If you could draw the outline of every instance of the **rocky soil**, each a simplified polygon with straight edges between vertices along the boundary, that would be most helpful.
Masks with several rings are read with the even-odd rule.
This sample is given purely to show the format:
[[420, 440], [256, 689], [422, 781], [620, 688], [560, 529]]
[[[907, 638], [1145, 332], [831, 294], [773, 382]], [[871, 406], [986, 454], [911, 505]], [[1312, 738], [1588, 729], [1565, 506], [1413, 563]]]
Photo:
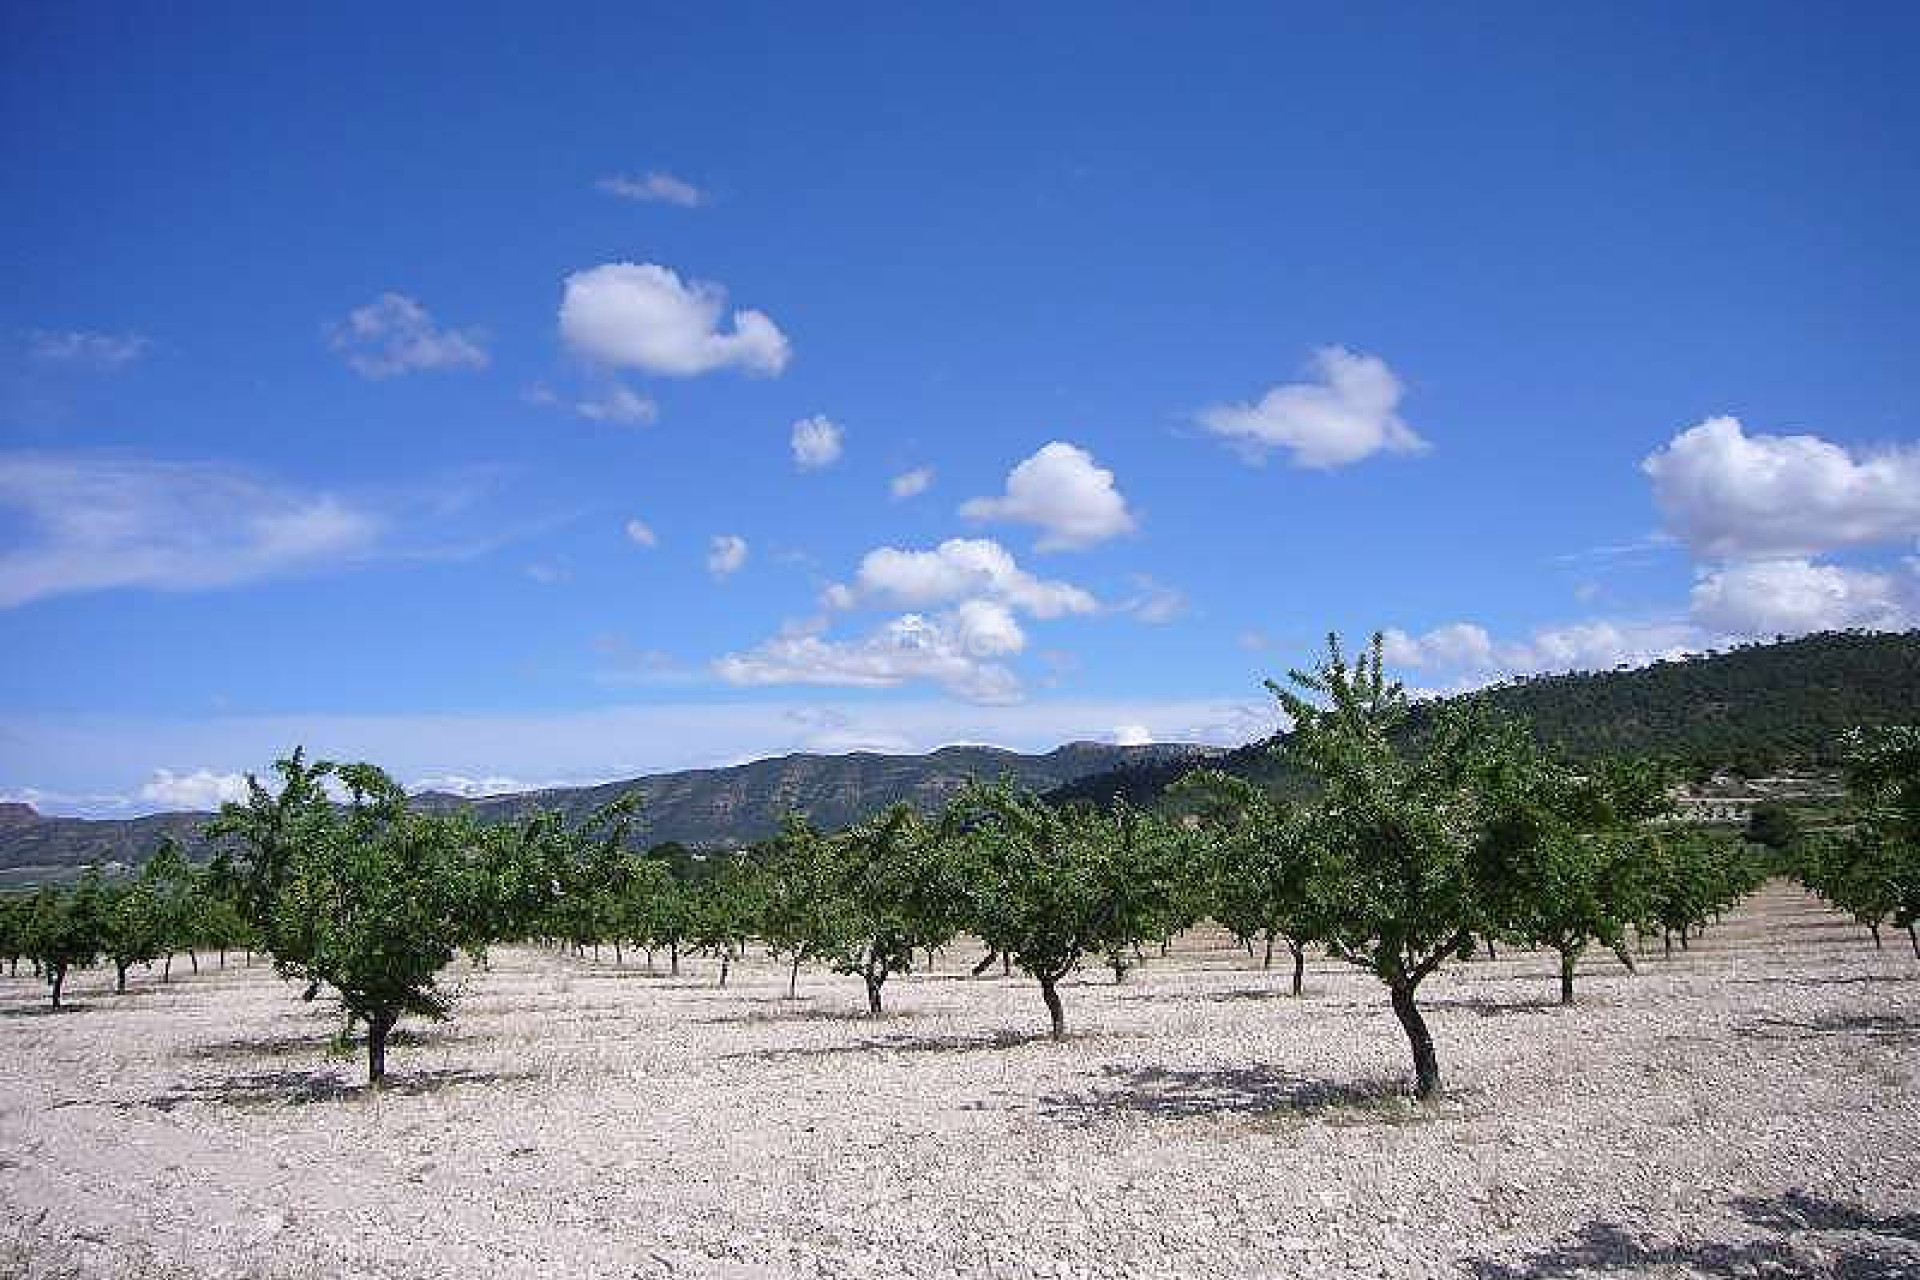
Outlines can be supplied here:
[[724, 991], [704, 961], [675, 977], [527, 949], [499, 952], [490, 972], [451, 974], [462, 996], [451, 1023], [414, 1027], [392, 1050], [390, 1087], [366, 1092], [363, 1062], [328, 1056], [336, 1018], [257, 966], [145, 975], [121, 998], [98, 970], [73, 983], [74, 1011], [50, 1016], [35, 980], [0, 978], [0, 1276], [460, 1277], [1331, 1276], [1531, 1278], [1569, 1276], [1920, 1276], [1920, 965], [1897, 934], [1877, 953], [1861, 931], [1788, 886], [1771, 886], [1684, 955], [1646, 958], [1636, 979], [1606, 955], [1582, 967], [1579, 1006], [1557, 1009], [1553, 965], [1529, 954], [1449, 966], [1424, 989], [1449, 1086], [1445, 1102], [1423, 1107], [1404, 1098], [1405, 1044], [1376, 983], [1331, 961], [1312, 964], [1304, 1000], [1217, 935], [1197, 934], [1120, 985], [1095, 970], [1063, 990], [1075, 1037], [1050, 1044], [1036, 987], [1019, 979], [965, 977], [974, 955], [955, 949], [934, 972], [888, 984], [889, 1017], [867, 1020], [858, 981], [809, 972], [788, 1002], [783, 968], [759, 958], [736, 966]]

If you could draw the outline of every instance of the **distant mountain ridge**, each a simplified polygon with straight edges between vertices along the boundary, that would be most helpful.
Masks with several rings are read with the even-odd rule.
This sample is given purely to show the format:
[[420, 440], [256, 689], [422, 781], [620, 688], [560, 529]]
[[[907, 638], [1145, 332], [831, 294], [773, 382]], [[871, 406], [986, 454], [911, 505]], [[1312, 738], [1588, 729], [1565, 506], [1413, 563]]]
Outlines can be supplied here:
[[[1032, 790], [1051, 790], [1085, 775], [1212, 756], [1216, 749], [1185, 744], [1116, 745], [1076, 741], [1043, 754], [1027, 754], [986, 746], [948, 746], [920, 756], [859, 752], [837, 755], [795, 754], [721, 768], [672, 772], [595, 785], [470, 799], [444, 793], [422, 793], [414, 803], [434, 811], [467, 808], [488, 819], [512, 818], [536, 808], [554, 808], [575, 819], [633, 789], [647, 797], [636, 841], [648, 845], [670, 840], [701, 847], [745, 843], [773, 835], [786, 812], [799, 810], [824, 829], [843, 827], [898, 801], [934, 809], [972, 779], [990, 781], [1006, 775]], [[133, 819], [44, 818], [23, 804], [0, 805], [0, 870], [22, 880], [27, 869], [79, 867], [91, 862], [135, 864], [145, 859], [166, 835], [180, 841], [196, 859], [211, 852], [200, 833], [211, 814], [199, 812], [157, 814]]]

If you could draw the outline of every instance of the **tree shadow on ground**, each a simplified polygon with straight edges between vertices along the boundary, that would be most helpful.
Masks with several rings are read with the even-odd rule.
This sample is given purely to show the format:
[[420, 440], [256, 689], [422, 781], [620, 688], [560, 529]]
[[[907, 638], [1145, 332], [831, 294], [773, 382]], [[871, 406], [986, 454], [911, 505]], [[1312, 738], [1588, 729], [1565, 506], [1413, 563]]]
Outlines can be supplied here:
[[[321, 1056], [334, 1051], [337, 1036], [309, 1033], [239, 1037], [196, 1044], [181, 1050], [176, 1057], [190, 1061], [241, 1061], [262, 1057]], [[399, 1028], [390, 1033], [389, 1044], [394, 1049], [418, 1048], [424, 1045], [443, 1045], [464, 1038], [442, 1029]], [[364, 1055], [364, 1040], [356, 1035], [351, 1042], [354, 1057]], [[336, 1034], [339, 1026], [338, 1019], [334, 1019]]]
[[1038, 1100], [1041, 1114], [1070, 1123], [1090, 1123], [1118, 1111], [1173, 1118], [1195, 1118], [1222, 1115], [1278, 1115], [1311, 1116], [1350, 1112], [1384, 1120], [1426, 1114], [1401, 1080], [1340, 1082], [1311, 1079], [1266, 1067], [1209, 1069], [1109, 1066], [1100, 1071], [1102, 1083], [1085, 1094], [1044, 1096]]
[[96, 1008], [92, 1003], [66, 1001], [57, 1010], [48, 1003], [41, 1003], [0, 1009], [0, 1017], [11, 1018], [30, 1018], [83, 1013]]
[[1710, 1277], [1764, 1277], [1770, 1280], [1908, 1280], [1920, 1272], [1920, 1213], [1880, 1215], [1861, 1207], [1792, 1190], [1777, 1197], [1738, 1197], [1729, 1204], [1747, 1226], [1769, 1233], [1755, 1239], [1666, 1243], [1650, 1241], [1614, 1221], [1594, 1221], [1566, 1241], [1513, 1262], [1477, 1258], [1466, 1264], [1476, 1280], [1551, 1280], [1562, 1277], [1677, 1271]]
[[144, 1101], [119, 1104], [121, 1110], [145, 1108], [167, 1112], [194, 1103], [212, 1103], [242, 1107], [300, 1106], [378, 1096], [418, 1096], [462, 1085], [509, 1082], [537, 1078], [530, 1072], [500, 1073], [447, 1069], [393, 1073], [377, 1089], [361, 1083], [349, 1083], [332, 1074], [320, 1072], [284, 1071], [244, 1074], [204, 1084], [184, 1083]]
[[1909, 975], [1887, 975], [1871, 974], [1830, 977], [1786, 977], [1736, 978], [1727, 980], [1734, 985], [1809, 987], [1887, 984], [1913, 985], [1920, 982], [1920, 969]]
[[[688, 1022], [701, 1025], [732, 1026], [773, 1025], [797, 1022], [824, 1022], [873, 1024], [876, 1020], [863, 1008], [852, 1004], [834, 1008], [807, 1008], [807, 996], [791, 1001], [782, 1000], [777, 1004], [752, 1008], [736, 1013], [684, 1019]], [[887, 1021], [912, 1019], [916, 1015], [908, 1011], [890, 1012], [881, 1016]]]
[[1740, 1033], [1761, 1038], [1793, 1041], [1806, 1039], [1810, 1036], [1837, 1036], [1855, 1034], [1871, 1039], [1894, 1041], [1920, 1041], [1920, 1016], [1904, 1014], [1830, 1014], [1800, 1019], [1761, 1018], [1737, 1028]]
[[846, 1055], [957, 1053], [1005, 1050], [1046, 1040], [1044, 1033], [1035, 1034], [1000, 1032], [990, 1035], [912, 1036], [865, 1039], [851, 1043], [752, 1050], [722, 1055], [721, 1060], [772, 1062], [802, 1061], [810, 1059]]

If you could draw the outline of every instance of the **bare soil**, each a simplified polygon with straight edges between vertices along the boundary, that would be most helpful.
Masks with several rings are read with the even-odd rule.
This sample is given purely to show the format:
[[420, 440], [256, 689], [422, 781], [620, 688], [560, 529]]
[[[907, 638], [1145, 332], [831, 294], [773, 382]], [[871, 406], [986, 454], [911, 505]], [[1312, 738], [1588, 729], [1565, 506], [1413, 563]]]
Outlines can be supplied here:
[[1672, 960], [1649, 953], [1635, 978], [1604, 952], [1581, 966], [1578, 1006], [1559, 1009], [1552, 957], [1524, 954], [1448, 966], [1422, 990], [1449, 1087], [1440, 1104], [1406, 1098], [1407, 1048], [1378, 983], [1331, 960], [1310, 964], [1305, 998], [1287, 998], [1284, 954], [1265, 972], [1217, 932], [1197, 932], [1120, 983], [1090, 969], [1062, 988], [1074, 1037], [1052, 1044], [1037, 987], [1028, 980], [965, 976], [978, 954], [956, 947], [932, 972], [888, 983], [889, 1016], [868, 1020], [859, 980], [805, 971], [799, 1000], [785, 1000], [786, 967], [758, 957], [736, 964], [724, 991], [710, 962], [688, 963], [680, 977], [534, 949], [502, 949], [487, 973], [456, 967], [453, 1021], [402, 1026], [386, 1090], [364, 1089], [364, 1060], [329, 1056], [338, 1016], [256, 964], [137, 974], [124, 997], [98, 969], [69, 984], [73, 1011], [49, 1015], [36, 979], [0, 979], [0, 1277], [305, 1277], [1462, 1276], [1496, 1280], [1572, 1276], [1920, 1276], [1920, 964], [1897, 933], [1877, 952], [1864, 932], [1790, 886], [1772, 885]]

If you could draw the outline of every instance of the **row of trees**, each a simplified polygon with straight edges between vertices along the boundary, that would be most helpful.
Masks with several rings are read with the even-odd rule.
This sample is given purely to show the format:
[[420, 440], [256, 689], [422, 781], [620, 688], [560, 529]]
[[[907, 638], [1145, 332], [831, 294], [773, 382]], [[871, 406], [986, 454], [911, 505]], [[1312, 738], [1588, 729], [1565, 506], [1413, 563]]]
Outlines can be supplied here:
[[[1298, 994], [1307, 948], [1316, 946], [1378, 978], [1408, 1039], [1420, 1096], [1440, 1091], [1438, 1055], [1417, 1002], [1421, 984], [1448, 961], [1504, 944], [1552, 949], [1561, 959], [1561, 999], [1571, 1002], [1576, 962], [1597, 945], [1632, 963], [1627, 930], [1682, 941], [1755, 883], [1750, 868], [1715, 841], [1648, 825], [1665, 805], [1666, 779], [1655, 768], [1623, 762], [1576, 772], [1550, 759], [1522, 728], [1472, 704], [1450, 708], [1411, 747], [1406, 693], [1385, 675], [1379, 639], [1351, 664], [1333, 640], [1320, 665], [1271, 687], [1295, 726], [1285, 749], [1315, 783], [1310, 798], [1289, 803], [1223, 774], [1194, 774], [1155, 812], [1117, 802], [1056, 804], [1008, 784], [972, 786], [934, 816], [901, 805], [842, 832], [821, 833], [794, 817], [776, 839], [749, 853], [707, 859], [693, 877], [629, 848], [639, 797], [627, 797], [572, 827], [553, 813], [490, 826], [461, 813], [417, 812], [393, 780], [371, 765], [308, 762], [299, 750], [277, 764], [277, 789], [251, 779], [248, 801], [226, 805], [209, 830], [226, 848], [206, 876], [235, 922], [310, 999], [328, 990], [366, 1031], [370, 1080], [382, 1079], [389, 1035], [401, 1016], [445, 1017], [450, 1009], [438, 975], [462, 951], [483, 965], [490, 943], [539, 938], [570, 949], [631, 946], [718, 959], [721, 983], [750, 938], [791, 963], [790, 991], [809, 962], [863, 980], [870, 1012], [881, 1013], [887, 981], [964, 934], [985, 943], [980, 971], [997, 962], [1036, 981], [1053, 1037], [1067, 1034], [1061, 981], [1091, 958], [1122, 976], [1147, 950], [1209, 916], [1247, 942], [1288, 947]], [[96, 881], [70, 897], [106, 892]]]
[[214, 869], [194, 871], [175, 842], [168, 838], [134, 877], [109, 881], [97, 867], [87, 870], [76, 885], [64, 891], [50, 886], [32, 895], [21, 894], [0, 898], [0, 960], [15, 974], [23, 958], [47, 981], [53, 1007], [59, 1009], [70, 972], [105, 962], [114, 970], [116, 992], [125, 992], [128, 972], [133, 966], [163, 963], [162, 980], [170, 979], [173, 957], [184, 952], [197, 972], [199, 950], [217, 951], [223, 966], [228, 950], [251, 946], [252, 936]]
[[1881, 928], [1888, 922], [1907, 932], [1916, 958], [1920, 958], [1920, 727], [1893, 726], [1852, 731], [1842, 741], [1842, 760], [1854, 810], [1852, 823], [1838, 830], [1804, 835], [1796, 841], [1796, 871], [1804, 884], [1869, 928], [1876, 946], [1881, 945]]

